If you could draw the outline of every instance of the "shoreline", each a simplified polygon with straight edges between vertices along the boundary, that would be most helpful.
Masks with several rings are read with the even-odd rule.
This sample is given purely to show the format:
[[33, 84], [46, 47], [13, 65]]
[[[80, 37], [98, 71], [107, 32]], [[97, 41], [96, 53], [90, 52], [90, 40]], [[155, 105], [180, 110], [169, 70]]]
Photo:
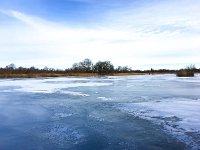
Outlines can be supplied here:
[[151, 75], [168, 74], [175, 74], [173, 73], [168, 73], [170, 72], [162, 73], [151, 73], [151, 74], [144, 72], [146, 73], [116, 73], [104, 75], [100, 75], [96, 73], [68, 73], [62, 74], [54, 73], [56, 74], [52, 73], [46, 73], [30, 74], [0, 74], [0, 79], [15, 78], [33, 78], [50, 77], [68, 77], [72, 76], [79, 77], [87, 77], [104, 76], [124, 76], [141, 75]]

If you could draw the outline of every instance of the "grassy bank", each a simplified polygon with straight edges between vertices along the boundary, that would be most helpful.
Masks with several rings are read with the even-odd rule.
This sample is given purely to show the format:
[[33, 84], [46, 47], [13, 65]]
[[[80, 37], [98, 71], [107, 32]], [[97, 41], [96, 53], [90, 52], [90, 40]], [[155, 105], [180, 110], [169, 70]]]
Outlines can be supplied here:
[[91, 73], [69, 73], [65, 74], [61, 73], [63, 74], [53, 73], [40, 73], [36, 74], [0, 74], [0, 78], [33, 78], [48, 77], [58, 77], [73, 76], [84, 76], [82, 77], [86, 76], [84, 77], [91, 76], [97, 76], [97, 74]]
[[[31, 73], [32, 74], [28, 73], [30, 74], [0, 74], [0, 78], [32, 78], [49, 77], [63, 77], [72, 76], [83, 77], [98, 76], [102, 76], [96, 73], [33, 73], [35, 74]], [[106, 75], [108, 76], [122, 76], [139, 75], [146, 75], [150, 74], [146, 72], [135, 73], [132, 72], [128, 73], [114, 73]], [[166, 72], [167, 73], [152, 73], [155, 74], [170, 74]]]

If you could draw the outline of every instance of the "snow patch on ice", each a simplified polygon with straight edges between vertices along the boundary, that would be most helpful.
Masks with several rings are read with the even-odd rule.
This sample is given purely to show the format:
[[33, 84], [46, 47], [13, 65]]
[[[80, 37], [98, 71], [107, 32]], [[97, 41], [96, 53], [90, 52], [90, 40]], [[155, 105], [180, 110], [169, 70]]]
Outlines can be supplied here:
[[[40, 93], [53, 93], [57, 92], [62, 91], [61, 89], [71, 88], [76, 87], [84, 87], [103, 86], [108, 86], [112, 84], [113, 83], [103, 82], [104, 83], [95, 81], [91, 82], [92, 81], [85, 82], [77, 82], [75, 81], [85, 80], [87, 81], [87, 79], [73, 78], [54, 78], [50, 79], [32, 79], [14, 80], [4, 80], [0, 86], [6, 87], [5, 86], [17, 87], [12, 90], [15, 91], [23, 92]], [[57, 81], [67, 81], [65, 82], [55, 82]], [[54, 82], [48, 82], [50, 81], [56, 81]], [[72, 80], [75, 82], [71, 82]], [[69, 81], [71, 81], [70, 82], [66, 82]], [[77, 92], [76, 94], [78, 94]], [[80, 92], [79, 94], [81, 94]]]
[[161, 85], [148, 84], [145, 84], [142, 86], [147, 87], [160, 87]]
[[116, 107], [122, 111], [126, 112], [135, 116], [152, 121], [157, 124], [163, 125], [164, 127], [168, 132], [169, 133], [173, 135], [180, 140], [186, 143], [187, 145], [192, 147], [192, 149], [199, 149], [200, 147], [200, 140], [199, 142], [200, 134], [200, 112], [199, 110], [200, 106], [200, 102], [199, 100], [185, 99], [178, 99], [174, 100], [165, 99], [161, 100], [137, 103], [125, 103], [127, 104], [122, 103], [117, 105]]
[[8, 92], [8, 93], [13, 91], [11, 90], [1, 90], [1, 92], [6, 92], [4, 93]]
[[113, 100], [111, 98], [103, 97], [97, 97], [97, 99], [99, 99], [103, 101], [108, 101]]
[[60, 93], [64, 94], [73, 95], [71, 96], [76, 96], [87, 97], [91, 95], [80, 92], [66, 91], [60, 91]]

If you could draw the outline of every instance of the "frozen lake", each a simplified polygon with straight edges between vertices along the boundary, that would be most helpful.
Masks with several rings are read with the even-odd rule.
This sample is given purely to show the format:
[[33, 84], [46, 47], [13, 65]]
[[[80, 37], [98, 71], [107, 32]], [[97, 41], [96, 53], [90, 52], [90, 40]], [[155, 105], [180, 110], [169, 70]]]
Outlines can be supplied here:
[[178, 78], [174, 75], [145, 75], [142, 76], [104, 77], [78, 77], [56, 78], [22, 79], [0, 79], [0, 149], [3, 150], [44, 150], [66, 149], [79, 150], [96, 150], [101, 149], [110, 150], [124, 149], [129, 150], [138, 150], [145, 149], [154, 150], [191, 149], [195, 150], [200, 149], [200, 75], [197, 75], [193, 78]]

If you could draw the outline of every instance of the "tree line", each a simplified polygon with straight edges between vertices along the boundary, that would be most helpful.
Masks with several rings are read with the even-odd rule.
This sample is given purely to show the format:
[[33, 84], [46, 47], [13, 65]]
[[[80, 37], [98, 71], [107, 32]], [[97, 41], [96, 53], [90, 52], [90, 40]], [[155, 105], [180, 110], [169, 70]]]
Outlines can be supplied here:
[[105, 74], [111, 74], [115, 72], [129, 72], [133, 70], [130, 67], [126, 66], [120, 66], [117, 68], [115, 68], [113, 64], [109, 61], [98, 61], [97, 63], [93, 64], [93, 62], [89, 59], [84, 59], [83, 61], [76, 63], [73, 64], [71, 68], [68, 68], [64, 70], [51, 68], [45, 67], [42, 69], [37, 68], [33, 66], [29, 68], [21, 67], [16, 67], [16, 65], [14, 64], [10, 64], [8, 65], [4, 68], [0, 68], [0, 74], [10, 74], [14, 73], [18, 74], [37, 73], [95, 73], [104, 75]]
[[[33, 66], [29, 68], [21, 67], [16, 67], [16, 65], [14, 64], [7, 65], [6, 67], [2, 68], [0, 68], [0, 74], [34, 74], [43, 73], [56, 74], [77, 73], [96, 73], [100, 75], [107, 75], [115, 73], [146, 73], [150, 74], [157, 73], [175, 73], [178, 71], [176, 70], [171, 70], [163, 69], [155, 70], [151, 68], [150, 70], [143, 70], [145, 71], [138, 70], [134, 70], [130, 67], [126, 66], [120, 66], [116, 67], [109, 61], [99, 61], [94, 64], [93, 63], [90, 59], [87, 58], [80, 62], [76, 63], [73, 64], [71, 68], [68, 68], [64, 70], [51, 68], [45, 67], [42, 69], [37, 68]], [[195, 72], [200, 72], [200, 69], [196, 69], [195, 65], [194, 67], [193, 65], [192, 70]]]

